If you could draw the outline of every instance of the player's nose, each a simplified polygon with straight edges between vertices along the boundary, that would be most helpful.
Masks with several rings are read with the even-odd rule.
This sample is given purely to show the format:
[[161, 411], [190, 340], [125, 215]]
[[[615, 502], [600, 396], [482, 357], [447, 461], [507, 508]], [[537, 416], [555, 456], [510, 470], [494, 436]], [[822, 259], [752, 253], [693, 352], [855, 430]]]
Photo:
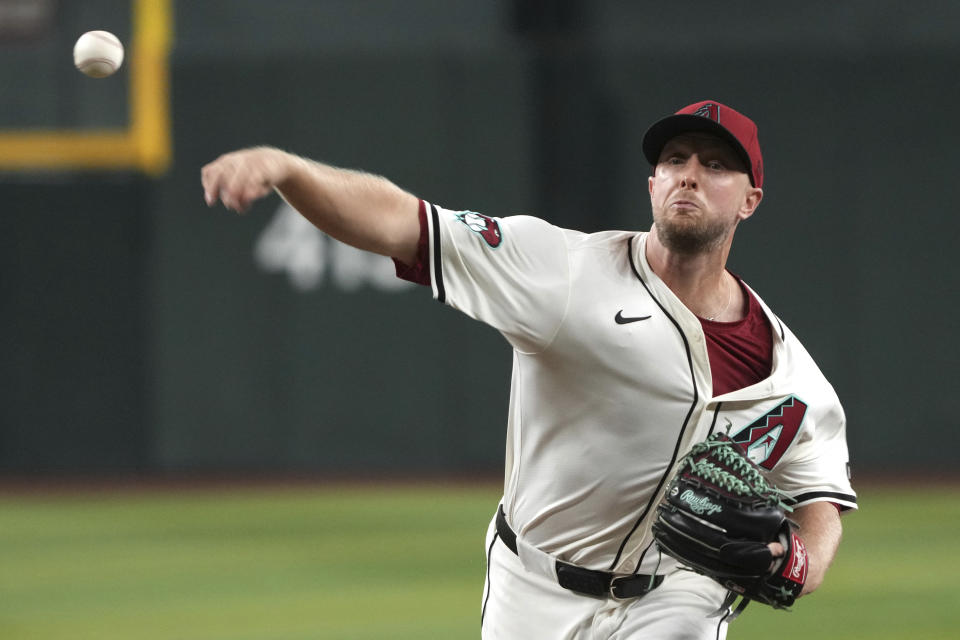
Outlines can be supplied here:
[[697, 189], [699, 178], [699, 161], [695, 158], [691, 158], [687, 160], [680, 173], [680, 182], [682, 187], [690, 189]]

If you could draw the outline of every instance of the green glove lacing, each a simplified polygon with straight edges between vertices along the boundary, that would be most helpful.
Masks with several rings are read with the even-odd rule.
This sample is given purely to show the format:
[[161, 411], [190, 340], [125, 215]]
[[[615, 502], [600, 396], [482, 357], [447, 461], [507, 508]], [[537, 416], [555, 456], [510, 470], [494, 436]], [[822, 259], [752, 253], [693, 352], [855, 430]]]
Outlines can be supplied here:
[[[793, 509], [785, 502], [783, 493], [767, 481], [756, 466], [733, 448], [735, 444], [730, 441], [715, 435], [706, 441], [695, 445], [683, 461], [693, 475], [740, 496], [756, 495], [772, 505], [776, 504], [788, 511]], [[709, 455], [697, 461], [693, 459], [705, 453]], [[711, 462], [710, 458], [719, 461], [725, 468]]]

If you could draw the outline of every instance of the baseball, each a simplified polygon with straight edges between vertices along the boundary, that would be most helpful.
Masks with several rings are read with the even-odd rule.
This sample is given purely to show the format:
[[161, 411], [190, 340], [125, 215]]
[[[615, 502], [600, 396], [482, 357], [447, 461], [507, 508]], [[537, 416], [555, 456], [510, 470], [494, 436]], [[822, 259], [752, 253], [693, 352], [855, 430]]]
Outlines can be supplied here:
[[110, 76], [120, 68], [124, 57], [124, 47], [117, 37], [110, 32], [99, 30], [84, 32], [76, 42], [73, 52], [75, 66], [83, 73], [90, 77], [99, 78]]

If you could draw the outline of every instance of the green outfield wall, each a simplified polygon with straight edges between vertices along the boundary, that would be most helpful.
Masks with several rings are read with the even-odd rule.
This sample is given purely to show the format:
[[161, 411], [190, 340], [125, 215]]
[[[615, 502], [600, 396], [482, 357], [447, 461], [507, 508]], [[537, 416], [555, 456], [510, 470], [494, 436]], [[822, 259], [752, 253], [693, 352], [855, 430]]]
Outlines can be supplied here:
[[[170, 66], [173, 163], [161, 176], [86, 171], [10, 172], [0, 175], [4, 227], [0, 247], [3, 315], [0, 321], [0, 473], [83, 471], [285, 471], [344, 474], [494, 472], [501, 468], [512, 354], [500, 335], [431, 300], [430, 290], [396, 281], [389, 260], [352, 251], [305, 224], [274, 195], [242, 217], [204, 206], [199, 181], [200, 166], [229, 149], [271, 143], [330, 163], [373, 171], [438, 204], [498, 215], [530, 213], [579, 230], [646, 229], [650, 222], [641, 139], [647, 123], [687, 103], [710, 97], [736, 106], [759, 122], [766, 169], [764, 204], [738, 231], [730, 267], [755, 288], [804, 342], [845, 402], [854, 472], [953, 471], [954, 409], [958, 273], [955, 244], [960, 232], [952, 148], [960, 136], [953, 77], [960, 54], [945, 25], [958, 16], [902, 13], [892, 1], [864, 13], [815, 2], [803, 16], [793, 9], [735, 20], [718, 9], [640, 12], [631, 2], [555, 3], [494, 2], [406, 3], [277, 2], [286, 9], [263, 16], [260, 2], [178, 2]], [[97, 95], [83, 86], [83, 113], [117, 111], [117, 90]]]

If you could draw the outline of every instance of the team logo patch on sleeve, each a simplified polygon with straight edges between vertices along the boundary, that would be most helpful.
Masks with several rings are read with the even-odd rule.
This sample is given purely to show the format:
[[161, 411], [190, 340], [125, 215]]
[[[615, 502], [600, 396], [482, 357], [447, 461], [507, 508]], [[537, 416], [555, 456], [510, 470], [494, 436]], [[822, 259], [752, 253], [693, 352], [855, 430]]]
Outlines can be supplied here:
[[473, 231], [481, 236], [488, 245], [493, 248], [497, 248], [502, 243], [502, 234], [498, 223], [494, 218], [470, 211], [455, 213], [457, 219]]

